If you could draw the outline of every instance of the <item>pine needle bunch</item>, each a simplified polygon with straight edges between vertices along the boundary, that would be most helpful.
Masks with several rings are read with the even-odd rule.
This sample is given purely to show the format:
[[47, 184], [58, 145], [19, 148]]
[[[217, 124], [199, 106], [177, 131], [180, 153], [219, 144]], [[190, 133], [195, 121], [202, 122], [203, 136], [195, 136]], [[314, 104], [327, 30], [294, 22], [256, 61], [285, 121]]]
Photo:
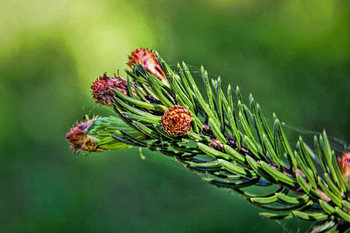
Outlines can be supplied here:
[[[323, 232], [334, 230], [342, 232], [349, 228], [350, 216], [349, 186], [350, 182], [350, 153], [346, 153], [337, 161], [335, 153], [328, 140], [326, 132], [314, 136], [314, 146], [308, 146], [300, 136], [296, 145], [292, 145], [286, 137], [281, 123], [277, 116], [273, 113], [273, 125], [269, 125], [259, 105], [250, 94], [249, 103], [245, 103], [238, 85], [234, 90], [229, 84], [226, 91], [222, 88], [221, 79], [209, 79], [207, 71], [201, 66], [201, 75], [206, 92], [202, 94], [187, 65], [183, 61], [173, 70], [154, 50], [136, 49], [129, 57], [128, 64], [131, 68], [126, 70], [127, 77], [110, 77], [105, 74], [95, 81], [92, 86], [92, 95], [96, 103], [114, 109], [116, 116], [104, 117], [96, 117], [75, 125], [66, 136], [74, 152], [86, 151], [95, 152], [120, 149], [126, 147], [140, 147], [155, 151], [175, 159], [186, 168], [201, 175], [203, 180], [220, 188], [233, 190], [243, 196], [247, 201], [264, 209], [260, 216], [270, 219], [287, 219], [295, 217], [303, 220], [319, 222], [318, 226], [314, 227], [313, 232]], [[246, 189], [253, 186], [264, 187], [270, 186], [268, 194], [252, 193]]]

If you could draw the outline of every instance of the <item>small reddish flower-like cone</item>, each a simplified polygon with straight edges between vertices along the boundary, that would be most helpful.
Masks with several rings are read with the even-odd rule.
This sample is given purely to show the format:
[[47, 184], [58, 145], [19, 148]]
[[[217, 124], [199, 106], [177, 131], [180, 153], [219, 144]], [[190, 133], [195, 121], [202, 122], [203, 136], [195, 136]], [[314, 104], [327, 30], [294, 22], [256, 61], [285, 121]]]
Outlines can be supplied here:
[[345, 152], [341, 158], [338, 158], [339, 167], [341, 171], [343, 178], [348, 188], [350, 188], [350, 152]]
[[96, 118], [92, 118], [94, 119], [88, 119], [80, 123], [76, 123], [75, 127], [74, 127], [66, 134], [66, 138], [67, 140], [70, 144], [71, 149], [73, 149], [74, 153], [78, 152], [78, 153], [82, 150], [91, 152], [95, 152], [104, 151], [100, 149], [99, 149], [95, 142], [96, 140], [98, 140], [93, 137], [88, 135], [87, 132], [91, 125], [92, 125]]
[[128, 58], [129, 58], [128, 64], [130, 68], [133, 68], [134, 64], [138, 64], [142, 65], [145, 69], [154, 75], [160, 80], [163, 81], [166, 79], [165, 74], [160, 65], [155, 55], [155, 54], [150, 51], [149, 50], [140, 48], [141, 49], [135, 49], [132, 53]]
[[92, 92], [91, 91], [92, 96], [96, 103], [107, 106], [113, 106], [113, 98], [115, 97], [115, 93], [111, 90], [111, 88], [115, 89], [120, 92], [126, 95], [128, 94], [127, 81], [118, 76], [116, 76], [113, 78], [107, 76], [107, 73], [105, 73], [97, 79], [91, 86]]
[[187, 135], [187, 134], [191, 129], [192, 116], [191, 115], [189, 111], [185, 108], [181, 106], [176, 105], [171, 107], [164, 113], [164, 114], [161, 119], [161, 123], [163, 131], [164, 131], [171, 136], [177, 137]]

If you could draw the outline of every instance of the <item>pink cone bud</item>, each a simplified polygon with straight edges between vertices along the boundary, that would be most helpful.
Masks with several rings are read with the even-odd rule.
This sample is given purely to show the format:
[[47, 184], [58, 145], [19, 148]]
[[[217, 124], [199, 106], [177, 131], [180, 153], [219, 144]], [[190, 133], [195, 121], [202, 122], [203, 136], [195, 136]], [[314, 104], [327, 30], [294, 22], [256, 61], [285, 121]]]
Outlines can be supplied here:
[[83, 150], [91, 152], [95, 152], [104, 151], [100, 149], [99, 149], [95, 142], [97, 140], [93, 137], [88, 135], [87, 132], [90, 126], [92, 125], [96, 118], [92, 118], [94, 119], [88, 119], [80, 123], [76, 123], [74, 127], [66, 134], [66, 138], [69, 143], [70, 143], [70, 147], [73, 149], [74, 153], [79, 152]]
[[[345, 152], [341, 158], [338, 158], [339, 167], [342, 174], [344, 180], [346, 184], [350, 183], [350, 152]], [[348, 186], [349, 188], [349, 185]]]

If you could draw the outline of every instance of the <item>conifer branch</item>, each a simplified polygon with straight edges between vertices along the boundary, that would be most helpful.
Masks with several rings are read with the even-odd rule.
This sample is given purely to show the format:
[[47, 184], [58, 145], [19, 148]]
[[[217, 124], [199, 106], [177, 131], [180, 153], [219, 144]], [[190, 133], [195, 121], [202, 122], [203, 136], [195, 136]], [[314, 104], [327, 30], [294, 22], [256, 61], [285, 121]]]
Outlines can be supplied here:
[[[259, 214], [264, 218], [273, 219], [286, 219], [294, 217], [310, 221], [318, 221], [322, 224], [314, 228], [312, 232], [324, 232], [337, 227], [349, 228], [350, 218], [349, 186], [350, 180], [350, 153], [345, 153], [338, 163], [325, 131], [314, 138], [314, 152], [303, 140], [301, 135], [294, 148], [286, 137], [281, 123], [275, 114], [273, 114], [273, 126], [269, 125], [259, 105], [250, 94], [249, 105], [245, 104], [238, 85], [234, 91], [229, 84], [225, 93], [221, 86], [221, 79], [209, 79], [207, 71], [201, 66], [201, 76], [206, 90], [203, 96], [187, 65], [183, 61], [174, 71], [154, 50], [136, 49], [129, 58], [128, 64], [131, 69], [126, 70], [127, 77], [108, 77], [106, 73], [92, 84], [92, 94], [96, 103], [113, 108], [117, 116], [92, 118], [76, 125], [66, 136], [75, 152], [83, 151], [96, 152], [119, 149], [130, 146], [147, 148], [174, 158], [186, 168], [200, 174], [203, 180], [220, 188], [231, 189], [243, 196], [247, 201], [268, 211]], [[269, 194], [249, 193], [244, 189], [251, 186], [264, 187], [269, 185], [277, 188]]]

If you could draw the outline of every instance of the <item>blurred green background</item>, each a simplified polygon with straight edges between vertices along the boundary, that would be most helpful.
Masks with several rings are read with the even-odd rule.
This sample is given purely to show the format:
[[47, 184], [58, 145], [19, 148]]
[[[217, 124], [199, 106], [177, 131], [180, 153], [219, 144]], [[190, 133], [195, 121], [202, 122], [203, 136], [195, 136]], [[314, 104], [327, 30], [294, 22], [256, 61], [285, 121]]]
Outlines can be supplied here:
[[[289, 135], [295, 137], [299, 128], [320, 131], [325, 128], [329, 134], [345, 141], [350, 142], [350, 100], [349, 96], [350, 80], [350, 6], [347, 1], [325, 0], [301, 0], [279, 1], [258, 0], [174, 1], [110, 0], [92, 1], [88, 0], [62, 1], [46, 0], [18, 1], [4, 0], [0, 2], [0, 159], [0, 232], [253, 232], [303, 232], [311, 225], [297, 219], [281, 222], [265, 220], [258, 216], [259, 209], [250, 205], [237, 195], [220, 190], [201, 181], [200, 177], [186, 170], [175, 162], [161, 155], [145, 151], [146, 161], [141, 160], [136, 149], [125, 149], [120, 151], [92, 154], [86, 157], [73, 155], [65, 139], [65, 134], [74, 122], [87, 114], [109, 115], [113, 113], [94, 104], [90, 96], [90, 84], [105, 71], [110, 74], [126, 68], [127, 55], [134, 49], [140, 47], [155, 48], [171, 65], [183, 60], [192, 65], [193, 72], [198, 73], [199, 66], [204, 64], [212, 77], [221, 76], [225, 84], [239, 84], [246, 98], [251, 92], [267, 113], [276, 112], [280, 119], [288, 123], [292, 129]], [[313, 136], [303, 130], [302, 134], [308, 140]], [[338, 154], [344, 145], [340, 143]]]

